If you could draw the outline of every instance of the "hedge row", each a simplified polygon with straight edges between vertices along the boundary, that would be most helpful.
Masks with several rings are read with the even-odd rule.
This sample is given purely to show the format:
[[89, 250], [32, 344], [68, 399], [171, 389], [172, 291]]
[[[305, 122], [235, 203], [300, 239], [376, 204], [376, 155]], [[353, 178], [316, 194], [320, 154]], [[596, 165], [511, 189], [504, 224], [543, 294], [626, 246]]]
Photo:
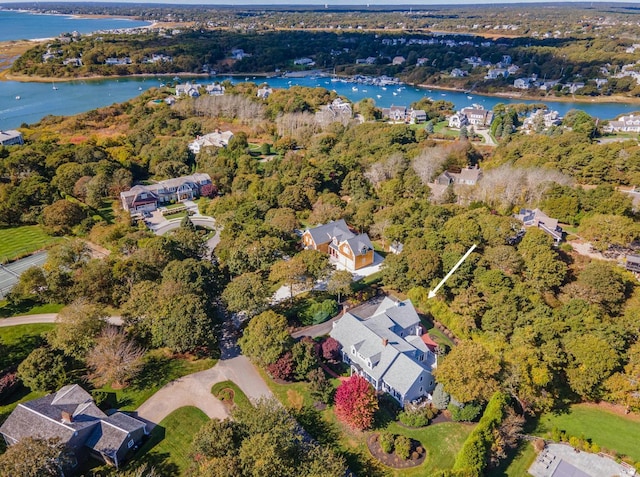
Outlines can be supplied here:
[[463, 317], [451, 311], [445, 302], [435, 299], [428, 299], [428, 290], [423, 287], [415, 287], [407, 293], [408, 296], [416, 306], [423, 312], [431, 315], [435, 325], [440, 323], [453, 333], [457, 338], [470, 338], [471, 334], [471, 328], [465, 323]]
[[493, 440], [493, 432], [501, 423], [504, 417], [509, 400], [507, 395], [497, 391], [492, 397], [488, 404], [482, 417], [477, 425], [468, 437], [459, 453], [457, 455], [453, 469], [471, 475], [481, 476], [488, 460], [488, 454], [491, 448]]

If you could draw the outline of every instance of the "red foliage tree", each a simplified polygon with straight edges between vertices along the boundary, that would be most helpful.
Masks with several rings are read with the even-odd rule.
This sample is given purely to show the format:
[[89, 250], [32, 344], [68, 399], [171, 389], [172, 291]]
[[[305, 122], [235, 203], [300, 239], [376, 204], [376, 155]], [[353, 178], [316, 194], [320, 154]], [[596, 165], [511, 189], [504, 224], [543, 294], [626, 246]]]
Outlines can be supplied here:
[[291, 351], [288, 351], [279, 357], [277, 361], [267, 366], [266, 370], [274, 379], [278, 379], [287, 381], [291, 380], [293, 375], [294, 367], [293, 357]]
[[322, 353], [325, 360], [331, 361], [335, 361], [339, 359], [341, 346], [338, 341], [331, 337], [329, 337], [323, 341], [322, 346]]
[[370, 385], [366, 379], [354, 373], [349, 380], [345, 381], [337, 388], [335, 396], [335, 411], [338, 418], [354, 429], [363, 430], [370, 428], [373, 424], [374, 414], [378, 407], [377, 397], [374, 388]]

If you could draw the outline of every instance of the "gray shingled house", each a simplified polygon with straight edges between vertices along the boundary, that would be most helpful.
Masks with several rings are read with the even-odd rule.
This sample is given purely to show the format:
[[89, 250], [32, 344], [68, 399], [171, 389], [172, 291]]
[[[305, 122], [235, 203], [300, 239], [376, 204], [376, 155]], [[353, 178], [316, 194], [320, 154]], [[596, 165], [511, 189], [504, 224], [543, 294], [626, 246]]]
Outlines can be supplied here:
[[75, 464], [91, 455], [117, 468], [132, 450], [140, 444], [147, 431], [145, 423], [122, 412], [116, 412], [109, 417], [98, 408], [90, 394], [79, 386], [75, 384], [65, 386], [55, 393], [47, 395], [41, 398], [19, 404], [0, 428], [0, 432], [8, 445], [16, 444], [20, 439], [27, 437], [53, 438], [58, 437], [66, 446], [66, 450], [70, 453]]
[[437, 367], [437, 358], [423, 338], [423, 330], [417, 313], [410, 300], [396, 302], [387, 297], [370, 318], [363, 319], [351, 313], [347, 313], [334, 323], [330, 335], [340, 343], [343, 360], [350, 365], [352, 374], [356, 373], [366, 378], [377, 391], [389, 393], [404, 407], [405, 403], [417, 400], [431, 392], [435, 385], [431, 371]]

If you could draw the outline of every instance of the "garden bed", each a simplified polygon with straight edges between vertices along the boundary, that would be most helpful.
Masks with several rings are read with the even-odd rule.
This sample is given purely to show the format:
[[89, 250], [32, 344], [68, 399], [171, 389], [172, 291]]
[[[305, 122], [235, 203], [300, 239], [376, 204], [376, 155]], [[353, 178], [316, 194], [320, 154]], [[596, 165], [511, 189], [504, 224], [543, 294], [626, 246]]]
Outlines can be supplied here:
[[372, 456], [388, 467], [399, 469], [403, 469], [407, 468], [416, 467], [424, 463], [426, 456], [426, 451], [418, 441], [411, 439], [411, 455], [409, 459], [403, 459], [394, 453], [386, 453], [381, 447], [378, 441], [380, 434], [374, 433], [367, 438], [367, 446]]

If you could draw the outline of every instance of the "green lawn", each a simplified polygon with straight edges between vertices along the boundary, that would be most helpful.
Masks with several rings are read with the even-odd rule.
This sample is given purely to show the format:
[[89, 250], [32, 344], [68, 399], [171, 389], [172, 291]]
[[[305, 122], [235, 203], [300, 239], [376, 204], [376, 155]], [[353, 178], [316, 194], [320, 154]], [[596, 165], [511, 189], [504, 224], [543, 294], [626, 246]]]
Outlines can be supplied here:
[[29, 225], [27, 226], [0, 228], [0, 263], [5, 263], [8, 261], [28, 255], [33, 252], [41, 249], [57, 241], [62, 239], [58, 237], [53, 237], [45, 233], [44, 229], [38, 225]]
[[16, 316], [52, 313], [57, 313], [65, 306], [61, 304], [35, 304], [29, 301], [25, 301], [18, 305], [11, 305], [5, 300], [0, 300], [0, 318], [4, 318]]
[[191, 461], [189, 457], [190, 449], [195, 432], [210, 419], [201, 410], [195, 407], [188, 406], [177, 409], [160, 422], [152, 431], [150, 438], [142, 447], [137, 456], [132, 459], [132, 466], [137, 466], [144, 462], [154, 466], [159, 475], [166, 477], [178, 476], [184, 473], [189, 466]]
[[159, 349], [148, 352], [145, 358], [145, 366], [142, 372], [131, 385], [123, 389], [114, 389], [109, 386], [99, 388], [99, 390], [115, 394], [116, 406], [124, 411], [134, 411], [152, 395], [167, 383], [183, 376], [211, 368], [216, 363], [215, 359], [208, 358], [196, 360], [180, 359], [173, 357], [165, 350]]
[[182, 218], [188, 215], [188, 213], [185, 209], [185, 211], [179, 212], [172, 214], [170, 214], [164, 215], [164, 219], [167, 220], [169, 220], [177, 218]]
[[486, 475], [489, 477], [521, 477], [528, 476], [528, 469], [532, 464], [536, 457], [536, 453], [532, 443], [525, 441], [514, 451], [509, 453], [508, 458], [502, 462], [498, 468], [488, 470]]
[[224, 382], [217, 383], [212, 387], [211, 392], [217, 398], [224, 402], [228, 396], [226, 395], [225, 390], [229, 389], [233, 390], [234, 395], [233, 399], [233, 403], [240, 408], [250, 408], [252, 405], [249, 399], [243, 392], [234, 382], [230, 381], [222, 381]]
[[55, 327], [55, 324], [30, 324], [28, 325], [20, 325], [5, 327], [0, 327], [0, 342], [6, 347], [6, 351], [0, 354], [0, 369], [9, 366], [18, 364], [27, 357], [30, 352], [41, 345], [44, 341], [42, 334], [51, 330]]
[[[420, 429], [408, 429], [393, 422], [382, 426], [391, 432], [408, 436], [421, 442], [429, 455], [423, 465], [410, 469], [396, 470], [385, 467], [372, 457], [367, 448], [365, 443], [368, 433], [352, 432], [337, 421], [332, 408], [328, 408], [320, 413], [321, 423], [314, 423], [317, 429], [312, 429], [306, 422], [304, 425], [307, 431], [321, 442], [325, 436], [330, 436], [328, 440], [337, 445], [345, 456], [351, 469], [358, 475], [408, 477], [419, 477], [431, 475], [437, 470], [448, 469], [452, 467], [457, 453], [474, 426], [469, 424], [451, 423], [444, 423], [430, 426]], [[259, 370], [263, 378], [279, 401], [289, 407], [293, 393], [303, 396], [305, 406], [310, 407], [314, 401], [311, 396], [307, 383], [278, 384], [269, 378], [264, 371]], [[332, 380], [337, 387], [337, 380]], [[313, 423], [313, 418], [308, 420]], [[319, 430], [322, 434], [318, 435]]]
[[614, 450], [620, 454], [626, 455], [640, 462], [640, 419], [621, 416], [596, 407], [592, 405], [580, 404], [571, 407], [568, 413], [557, 414], [547, 413], [542, 415], [533, 434], [544, 436], [555, 427], [571, 436], [582, 437], [596, 443], [602, 448]]

